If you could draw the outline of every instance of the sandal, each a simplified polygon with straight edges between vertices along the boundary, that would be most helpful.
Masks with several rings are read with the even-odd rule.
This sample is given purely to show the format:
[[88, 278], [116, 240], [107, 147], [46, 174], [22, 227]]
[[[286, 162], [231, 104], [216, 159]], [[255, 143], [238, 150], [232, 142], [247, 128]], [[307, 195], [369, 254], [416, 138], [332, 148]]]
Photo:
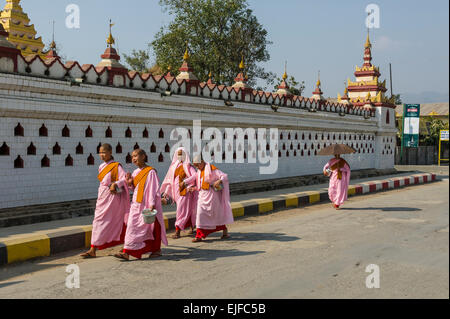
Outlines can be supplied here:
[[113, 256], [120, 259], [129, 260], [129, 255], [126, 254], [122, 252], [120, 253], [118, 253]]
[[192, 240], [193, 243], [202, 242], [203, 240], [204, 239], [200, 238], [197, 237]]
[[80, 254], [80, 257], [85, 258], [83, 259], [96, 258], [96, 255], [92, 255], [88, 252], [82, 254]]
[[157, 252], [155, 252], [150, 254], [149, 257], [149, 259], [152, 259], [161, 257], [162, 255], [161, 251]]
[[228, 233], [227, 235], [224, 235], [220, 238], [223, 240], [230, 239], [231, 237]]
[[174, 239], [178, 239], [181, 238], [181, 234], [180, 233], [176, 233], [170, 238]]

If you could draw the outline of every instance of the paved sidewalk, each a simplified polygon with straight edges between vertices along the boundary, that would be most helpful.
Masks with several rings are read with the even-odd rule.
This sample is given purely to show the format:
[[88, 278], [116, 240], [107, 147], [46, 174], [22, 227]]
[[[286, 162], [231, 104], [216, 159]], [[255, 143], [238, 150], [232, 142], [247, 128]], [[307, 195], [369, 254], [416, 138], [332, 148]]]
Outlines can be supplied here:
[[[0, 229], [0, 265], [22, 261], [38, 257], [49, 256], [62, 252], [90, 246], [93, 216], [75, 218], [28, 225], [17, 226]], [[234, 218], [277, 211], [294, 207], [300, 207], [316, 203], [329, 201], [328, 196], [328, 183], [263, 192], [230, 196]], [[412, 185], [426, 183], [436, 180], [436, 174], [413, 172], [408, 172], [392, 175], [354, 180], [350, 181], [353, 184], [349, 186], [349, 196], [360, 195], [373, 192], [382, 191]], [[164, 212], [165, 226], [168, 231], [175, 229], [175, 206], [168, 206]]]

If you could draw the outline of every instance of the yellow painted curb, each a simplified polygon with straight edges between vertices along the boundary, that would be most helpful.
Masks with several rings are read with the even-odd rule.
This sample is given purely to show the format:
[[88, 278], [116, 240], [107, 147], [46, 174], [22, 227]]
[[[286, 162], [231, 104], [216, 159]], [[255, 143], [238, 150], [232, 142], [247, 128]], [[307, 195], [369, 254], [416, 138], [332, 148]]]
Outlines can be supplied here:
[[296, 207], [300, 206], [298, 204], [298, 197], [296, 196], [287, 196], [286, 200], [285, 201], [285, 206], [288, 207]]
[[310, 204], [317, 203], [315, 202], [320, 202], [320, 194], [318, 193], [316, 194], [310, 194], [309, 196], [309, 200]]
[[353, 186], [349, 186], [348, 190], [348, 194], [349, 196], [357, 194], [356, 193], [356, 187]]
[[233, 217], [240, 217], [244, 216], [244, 208], [242, 204], [238, 203], [233, 203], [235, 204], [231, 204], [233, 215]]
[[258, 211], [259, 213], [263, 213], [271, 211], [273, 211], [273, 200], [271, 199], [266, 199], [262, 200], [255, 200], [258, 204]]
[[90, 248], [91, 246], [92, 228], [92, 226], [83, 226], [81, 227], [85, 233], [85, 246], [86, 248]]
[[50, 238], [45, 235], [36, 235], [25, 238], [27, 240], [21, 239], [15, 239], [4, 241], [5, 246], [6, 244], [7, 254], [8, 258], [7, 263], [12, 263], [14, 262], [27, 260], [32, 258], [46, 256], [50, 256]]

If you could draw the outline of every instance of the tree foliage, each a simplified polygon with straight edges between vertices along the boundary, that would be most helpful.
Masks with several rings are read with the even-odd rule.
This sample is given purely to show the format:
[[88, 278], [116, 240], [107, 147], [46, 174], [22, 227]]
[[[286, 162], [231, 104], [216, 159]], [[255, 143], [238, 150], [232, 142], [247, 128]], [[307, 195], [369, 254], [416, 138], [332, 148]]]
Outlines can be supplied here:
[[401, 97], [401, 95], [399, 94], [394, 94], [393, 97], [394, 97], [394, 101], [395, 105], [399, 105], [403, 104]]
[[130, 55], [124, 54], [125, 61], [131, 70], [133, 70], [139, 72], [144, 73], [148, 72], [149, 68], [150, 58], [149, 51], [141, 50], [137, 50], [133, 49], [131, 54]]
[[[301, 96], [305, 88], [305, 81], [302, 81], [301, 83], [296, 80], [294, 76], [290, 75], [286, 80], [287, 84], [288, 84], [289, 88], [288, 90], [291, 94]], [[281, 83], [282, 79], [278, 77], [276, 77], [275, 83], [277, 83], [274, 87], [274, 91], [277, 91], [278, 89], [279, 84]]]
[[427, 134], [422, 136], [423, 140], [421, 142], [426, 145], [438, 145], [439, 143], [440, 134], [440, 130], [448, 130], [449, 128], [449, 123], [444, 123], [442, 120], [430, 117], [429, 116], [426, 120]]
[[182, 58], [186, 49], [186, 40], [189, 44], [190, 64], [194, 68], [196, 76], [202, 81], [207, 81], [210, 71], [217, 83], [229, 85], [234, 84], [234, 79], [239, 72], [239, 64], [243, 55], [250, 86], [254, 85], [257, 79], [266, 80], [271, 74], [265, 71], [258, 63], [268, 61], [270, 57], [267, 48], [271, 43], [267, 38], [267, 32], [254, 15], [246, 0], [160, 0], [160, 6], [175, 18], [167, 27], [163, 27], [156, 35], [154, 40], [151, 44], [156, 57], [156, 64], [165, 71], [170, 66], [175, 73], [182, 62]]

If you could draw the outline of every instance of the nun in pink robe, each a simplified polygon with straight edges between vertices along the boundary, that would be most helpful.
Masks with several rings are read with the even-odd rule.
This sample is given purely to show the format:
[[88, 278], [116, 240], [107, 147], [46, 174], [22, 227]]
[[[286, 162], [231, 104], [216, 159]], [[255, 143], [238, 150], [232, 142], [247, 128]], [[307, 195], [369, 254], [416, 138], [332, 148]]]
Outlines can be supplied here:
[[[199, 192], [198, 198], [196, 223], [197, 227], [197, 232], [195, 242], [201, 241], [207, 237], [211, 233], [223, 230], [224, 232], [222, 239], [229, 238], [228, 231], [226, 225], [232, 224], [234, 220], [230, 202], [229, 187], [228, 176], [209, 163], [205, 163], [198, 155], [194, 160], [194, 164], [199, 169], [196, 174], [190, 178], [185, 180], [185, 184], [188, 185], [195, 183], [191, 189]], [[213, 186], [220, 180], [223, 187], [222, 190], [216, 191]]]
[[[175, 238], [179, 238], [180, 231], [190, 227], [194, 230], [196, 223], [196, 212], [197, 208], [198, 192], [189, 192], [186, 190], [180, 191], [180, 178], [188, 178], [196, 174], [196, 170], [190, 161], [189, 154], [184, 147], [180, 147], [174, 152], [173, 159], [167, 174], [161, 186], [160, 194], [165, 194], [175, 202], [177, 206], [176, 223], [175, 222], [176, 230]], [[183, 152], [181, 158], [182, 162], [178, 156], [179, 151]]]
[[[168, 245], [162, 208], [160, 192], [159, 180], [155, 169], [151, 169], [148, 173], [145, 179], [143, 177], [139, 185], [133, 184], [131, 187], [134, 192], [129, 214], [123, 252], [115, 255], [115, 257], [128, 260], [129, 255], [141, 260], [143, 254], [150, 253], [156, 257], [160, 256], [161, 242], [165, 245]], [[156, 221], [151, 224], [145, 224], [142, 211], [152, 207], [157, 210]], [[136, 169], [131, 176], [135, 183], [136, 179], [142, 170], [146, 170], [150, 167], [147, 166]], [[140, 203], [138, 197], [139, 193], [139, 189], [145, 181], [143, 192], [142, 200]], [[133, 161], [134, 163], [136, 153], [142, 154], [147, 157], [144, 151], [136, 149], [133, 153]]]
[[[325, 165], [323, 170], [325, 175], [330, 176], [329, 188], [328, 191], [329, 197], [335, 208], [337, 209], [347, 200], [349, 181], [350, 183], [350, 176], [351, 174], [350, 167], [346, 161], [338, 155], [335, 155], [335, 158], [332, 159]], [[331, 175], [327, 172], [327, 168], [331, 170]]]
[[[123, 243], [130, 204], [129, 199], [129, 193], [127, 185], [125, 181], [125, 173], [120, 163], [117, 168], [118, 176], [118, 181], [114, 181], [121, 190], [119, 194], [111, 194], [110, 189], [112, 172], [108, 172], [103, 178], [99, 186], [91, 238], [91, 247], [100, 250], [119, 245]], [[99, 174], [109, 165], [115, 162], [112, 158], [110, 161], [102, 163], [99, 167]]]

